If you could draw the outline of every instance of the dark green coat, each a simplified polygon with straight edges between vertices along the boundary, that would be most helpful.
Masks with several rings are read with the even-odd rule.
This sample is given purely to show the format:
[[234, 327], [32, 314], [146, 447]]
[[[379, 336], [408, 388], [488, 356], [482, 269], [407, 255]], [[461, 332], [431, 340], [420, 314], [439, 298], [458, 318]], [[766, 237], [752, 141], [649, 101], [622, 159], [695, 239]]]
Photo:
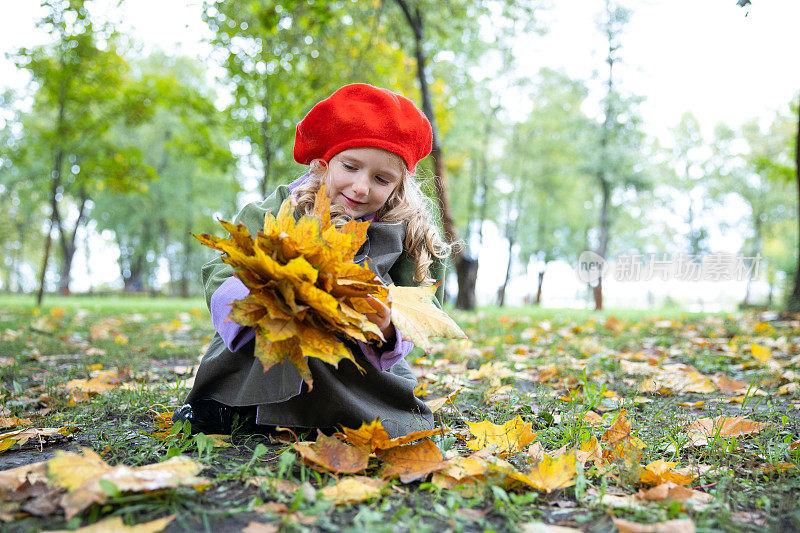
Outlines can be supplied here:
[[[393, 437], [432, 427], [433, 417], [426, 405], [412, 394], [417, 381], [406, 361], [402, 359], [388, 371], [380, 371], [368, 362], [356, 344], [349, 344], [355, 359], [367, 373], [362, 375], [350, 361], [342, 361], [338, 369], [315, 358], [308, 359], [314, 382], [313, 391], [308, 391], [294, 366], [287, 362], [273, 367], [265, 374], [261, 362], [253, 356], [254, 340], [232, 353], [217, 333], [203, 357], [187, 402], [203, 398], [211, 398], [231, 406], [258, 406], [258, 424], [303, 428], [344, 426], [353, 427], [380, 417], [386, 429]], [[388, 284], [414, 285], [414, 261], [403, 251], [406, 224], [402, 222], [392, 223], [372, 222], [367, 232], [368, 240], [356, 256], [356, 263], [369, 258], [368, 266]], [[266, 212], [276, 213], [280, 205], [290, 194], [287, 186], [280, 186], [265, 201], [248, 204], [233, 221], [244, 224], [254, 237], [262, 228]], [[203, 265], [202, 274], [206, 300], [209, 305], [212, 295], [223, 282], [233, 274], [233, 268], [217, 258]], [[444, 272], [441, 263], [437, 263], [434, 275], [441, 281]], [[440, 302], [443, 290], [441, 285], [436, 294]]]

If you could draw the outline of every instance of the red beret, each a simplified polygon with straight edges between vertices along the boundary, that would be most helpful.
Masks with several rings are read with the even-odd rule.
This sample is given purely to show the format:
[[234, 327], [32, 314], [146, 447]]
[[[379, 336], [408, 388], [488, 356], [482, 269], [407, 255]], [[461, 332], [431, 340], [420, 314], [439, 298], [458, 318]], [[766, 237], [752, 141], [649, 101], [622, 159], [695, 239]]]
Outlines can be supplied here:
[[366, 84], [351, 84], [340, 88], [329, 97], [315, 105], [297, 125], [294, 149], [294, 159], [300, 164], [310, 164], [312, 160], [319, 158], [328, 161], [336, 154], [349, 148], [368, 147], [380, 148], [396, 154], [404, 160], [409, 171], [413, 173], [418, 162], [431, 152], [432, 128], [425, 115], [407, 98], [385, 89]]

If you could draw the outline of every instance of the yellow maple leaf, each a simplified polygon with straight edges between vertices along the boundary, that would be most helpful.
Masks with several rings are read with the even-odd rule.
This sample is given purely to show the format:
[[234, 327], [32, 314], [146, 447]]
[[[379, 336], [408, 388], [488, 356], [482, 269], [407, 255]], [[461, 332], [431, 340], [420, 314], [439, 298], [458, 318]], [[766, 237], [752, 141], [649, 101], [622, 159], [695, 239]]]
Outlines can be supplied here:
[[320, 492], [323, 497], [332, 501], [337, 505], [362, 502], [379, 496], [383, 488], [387, 485], [387, 481], [371, 478], [364, 476], [351, 476], [343, 479], [336, 484], [324, 487]]
[[576, 458], [574, 454], [565, 454], [554, 458], [545, 454], [542, 460], [526, 474], [511, 476], [515, 479], [523, 482], [538, 490], [549, 493], [555, 490], [566, 488], [575, 484], [574, 480], [577, 474], [576, 463]]
[[476, 438], [467, 442], [467, 447], [472, 450], [480, 450], [492, 446], [497, 446], [496, 453], [501, 456], [517, 453], [533, 442], [536, 436], [530, 423], [526, 423], [518, 416], [502, 425], [497, 425], [486, 420], [476, 423], [467, 422], [470, 431]]
[[341, 433], [337, 433], [336, 436], [345, 441], [355, 446], [369, 446], [373, 452], [379, 449], [388, 449], [403, 445], [411, 442], [436, 435], [443, 435], [449, 432], [449, 429], [441, 428], [412, 432], [406, 435], [394, 438], [391, 438], [384, 428], [379, 418], [368, 423], [364, 422], [358, 429], [347, 428], [343, 428]]
[[751, 353], [754, 358], [763, 364], [769, 360], [771, 356], [771, 349], [768, 347], [762, 346], [753, 342], [751, 345]]
[[432, 300], [437, 288], [436, 286], [422, 287], [405, 287], [390, 285], [389, 290], [391, 298], [392, 320], [404, 337], [413, 341], [415, 345], [427, 352], [431, 348], [430, 337], [460, 338], [466, 338], [465, 334], [455, 322], [445, 313], [434, 305]]
[[666, 462], [660, 459], [650, 463], [644, 467], [639, 476], [639, 480], [644, 484], [657, 485], [668, 482], [672, 482], [679, 485], [689, 485], [692, 481], [694, 477], [685, 475], [673, 470], [679, 464], [676, 462]]

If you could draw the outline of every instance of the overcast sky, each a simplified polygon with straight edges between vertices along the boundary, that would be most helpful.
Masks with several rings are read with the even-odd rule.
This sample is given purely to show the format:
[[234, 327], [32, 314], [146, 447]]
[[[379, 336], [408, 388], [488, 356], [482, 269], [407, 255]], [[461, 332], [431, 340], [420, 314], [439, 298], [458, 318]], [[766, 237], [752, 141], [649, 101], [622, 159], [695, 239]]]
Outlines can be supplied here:
[[[737, 6], [735, 0], [641, 0], [629, 3], [636, 8], [623, 40], [619, 80], [623, 90], [646, 97], [642, 109], [648, 133], [661, 137], [689, 110], [696, 114], [708, 132], [718, 120], [734, 126], [752, 117], [767, 117], [786, 104], [800, 88], [800, 71], [797, 53], [800, 48], [800, 33], [796, 26], [800, 18], [800, 0], [755, 0], [749, 12]], [[564, 69], [572, 77], [589, 80], [598, 69], [604, 74], [604, 43], [595, 22], [603, 7], [603, 0], [552, 0], [553, 8], [539, 13], [549, 31], [548, 35], [523, 37], [518, 46], [522, 73], [534, 73], [542, 66]], [[129, 0], [123, 3], [123, 12], [102, 8], [123, 22], [122, 28], [147, 45], [203, 58], [208, 56], [209, 46], [201, 41], [210, 34], [200, 17], [202, 2], [171, 0]], [[46, 37], [36, 32], [33, 24], [40, 10], [38, 0], [0, 0], [4, 15], [0, 20], [0, 52], [7, 53], [21, 46], [42, 42]], [[25, 76], [15, 72], [13, 66], [3, 56], [0, 60], [0, 85], [17, 87], [25, 83]], [[110, 6], [116, 1], [101, 0], [99, 5]]]

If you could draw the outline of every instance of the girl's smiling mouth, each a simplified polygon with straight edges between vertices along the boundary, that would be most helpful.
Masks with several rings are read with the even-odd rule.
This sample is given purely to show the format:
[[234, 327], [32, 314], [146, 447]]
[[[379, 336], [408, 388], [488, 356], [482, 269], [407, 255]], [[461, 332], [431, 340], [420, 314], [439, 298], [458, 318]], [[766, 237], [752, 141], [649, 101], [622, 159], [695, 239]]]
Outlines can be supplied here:
[[343, 194], [342, 195], [343, 197], [346, 201], [351, 207], [357, 207], [362, 205], [366, 202], [359, 202], [350, 198]]

